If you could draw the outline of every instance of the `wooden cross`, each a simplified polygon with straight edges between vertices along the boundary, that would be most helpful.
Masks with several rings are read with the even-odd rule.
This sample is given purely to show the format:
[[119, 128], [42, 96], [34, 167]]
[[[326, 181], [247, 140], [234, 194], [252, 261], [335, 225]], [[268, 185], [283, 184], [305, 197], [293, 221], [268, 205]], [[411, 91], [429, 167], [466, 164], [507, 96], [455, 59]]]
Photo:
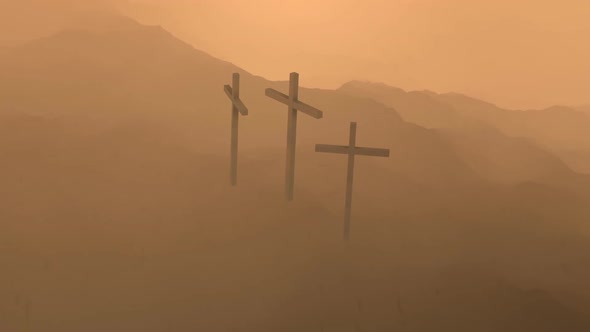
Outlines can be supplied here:
[[317, 144], [315, 148], [316, 152], [344, 154], [348, 155], [347, 187], [346, 191], [345, 208], [344, 236], [345, 240], [349, 241], [350, 235], [351, 206], [352, 202], [352, 190], [354, 170], [355, 155], [382, 157], [389, 157], [390, 151], [389, 149], [385, 149], [361, 147], [356, 147], [356, 130], [357, 126], [356, 122], [351, 122], [350, 127], [349, 145], [345, 146]]
[[238, 73], [233, 73], [233, 79], [232, 86], [226, 85], [223, 87], [225, 92], [232, 102], [231, 138], [230, 168], [230, 182], [232, 186], [236, 186], [237, 182], [237, 171], [238, 149], [238, 128], [239, 114], [244, 116], [248, 115], [248, 110], [239, 97], [239, 79], [240, 77]]
[[300, 111], [316, 119], [321, 119], [323, 116], [323, 112], [298, 100], [299, 78], [299, 74], [294, 72], [290, 74], [290, 81], [289, 96], [270, 88], [266, 89], [265, 95], [288, 106], [288, 119], [287, 142], [286, 172], [285, 183], [285, 193], [287, 201], [293, 201], [295, 165], [296, 129], [297, 125], [297, 112]]

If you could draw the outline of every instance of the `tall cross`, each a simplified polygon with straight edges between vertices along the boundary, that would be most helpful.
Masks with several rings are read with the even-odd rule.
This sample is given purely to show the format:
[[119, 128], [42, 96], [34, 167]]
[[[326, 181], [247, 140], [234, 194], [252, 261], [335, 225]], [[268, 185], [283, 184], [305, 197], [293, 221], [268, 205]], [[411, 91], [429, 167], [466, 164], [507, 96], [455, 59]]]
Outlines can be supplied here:
[[238, 150], [238, 130], [239, 114], [244, 116], [248, 115], [248, 110], [239, 97], [240, 88], [239, 81], [240, 77], [238, 73], [233, 73], [233, 79], [232, 86], [226, 85], [223, 87], [225, 92], [232, 102], [231, 138], [230, 168], [230, 182], [232, 186], [236, 186], [237, 182], [237, 172]]
[[352, 191], [354, 171], [355, 156], [358, 155], [364, 156], [385, 157], [389, 157], [390, 151], [389, 149], [385, 149], [361, 147], [356, 147], [356, 130], [357, 126], [356, 122], [351, 122], [350, 127], [349, 145], [345, 146], [317, 144], [315, 148], [316, 152], [344, 154], [348, 155], [347, 187], [346, 189], [345, 210], [344, 233], [345, 240], [349, 240], [350, 236], [351, 211], [352, 197]]
[[300, 111], [316, 119], [321, 119], [323, 116], [323, 112], [298, 100], [299, 78], [299, 74], [294, 72], [290, 74], [290, 83], [289, 94], [288, 96], [280, 92], [270, 88], [266, 89], [265, 95], [288, 106], [288, 118], [287, 141], [286, 171], [285, 184], [285, 193], [287, 201], [293, 201], [295, 166], [296, 129], [297, 125], [297, 112]]

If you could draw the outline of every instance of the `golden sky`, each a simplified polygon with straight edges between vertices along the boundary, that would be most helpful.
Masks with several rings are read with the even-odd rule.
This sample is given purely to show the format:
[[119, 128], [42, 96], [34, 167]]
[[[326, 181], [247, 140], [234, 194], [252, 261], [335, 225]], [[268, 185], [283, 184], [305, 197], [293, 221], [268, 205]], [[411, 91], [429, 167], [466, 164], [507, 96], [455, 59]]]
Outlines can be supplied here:
[[[466, 93], [510, 108], [537, 108], [557, 104], [573, 105], [590, 103], [590, 1], [583, 0], [372, 0], [129, 0], [118, 4], [121, 10], [137, 18], [143, 23], [161, 25], [194, 46], [236, 64], [253, 73], [272, 79], [287, 79], [290, 71], [299, 71], [302, 84], [309, 86], [334, 88], [351, 79], [358, 79], [384, 82], [406, 89], [427, 89], [439, 92], [453, 91]], [[53, 16], [47, 14], [48, 8], [69, 9], [72, 5], [57, 8], [58, 1], [88, 8], [93, 1], [52, 0], [14, 0], [14, 3], [45, 3], [43, 12], [37, 11], [36, 19], [47, 21]]]

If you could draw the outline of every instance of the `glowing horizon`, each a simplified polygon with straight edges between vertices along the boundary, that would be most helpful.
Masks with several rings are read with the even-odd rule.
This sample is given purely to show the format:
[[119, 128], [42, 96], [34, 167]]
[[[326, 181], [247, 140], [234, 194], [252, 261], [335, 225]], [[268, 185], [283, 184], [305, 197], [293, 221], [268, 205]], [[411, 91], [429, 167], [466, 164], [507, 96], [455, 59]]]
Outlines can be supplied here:
[[[590, 2], [570, 0], [552, 4], [523, 0], [517, 2], [505, 0], [475, 4], [466, 0], [433, 1], [429, 0], [369, 0], [361, 2], [350, 0], [291, 0], [279, 2], [272, 0], [243, 1], [181, 0], [86, 1], [82, 4], [71, 0], [57, 0], [50, 5], [38, 0], [10, 1], [3, 19], [23, 37], [37, 25], [37, 34], [67, 17], [66, 13], [116, 5], [122, 12], [146, 24], [160, 25], [193, 46], [256, 74], [274, 80], [286, 80], [290, 71], [297, 70], [303, 77], [302, 85], [322, 88], [335, 88], [351, 80], [365, 80], [389, 84], [407, 90], [426, 90], [464, 93], [505, 107], [519, 109], [543, 108], [555, 105], [577, 106], [590, 103], [590, 45], [586, 41], [590, 36]], [[21, 23], [23, 15], [30, 17], [31, 27], [23, 27]], [[43, 15], [32, 9], [44, 9]]]

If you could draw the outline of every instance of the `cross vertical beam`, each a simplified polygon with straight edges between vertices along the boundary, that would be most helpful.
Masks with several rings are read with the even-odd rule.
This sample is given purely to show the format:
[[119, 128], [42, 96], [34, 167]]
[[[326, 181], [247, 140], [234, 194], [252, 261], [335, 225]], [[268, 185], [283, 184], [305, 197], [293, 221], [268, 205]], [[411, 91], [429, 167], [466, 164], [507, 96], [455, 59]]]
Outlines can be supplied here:
[[247, 115], [248, 111], [247, 109], [240, 99], [240, 76], [238, 73], [234, 73], [232, 77], [232, 86], [226, 85], [224, 87], [225, 93], [232, 102], [231, 127], [230, 162], [230, 183], [233, 187], [237, 185], [238, 148], [238, 134], [239, 114]]
[[[232, 111], [231, 134], [231, 146], [230, 169], [230, 181], [232, 186], [237, 186], [237, 178], [238, 144], [238, 132], [239, 116], [239, 112], [236, 106], [232, 103]], [[239, 74], [234, 72], [232, 79], [232, 96], [234, 100], [239, 99]]]
[[347, 179], [346, 195], [345, 204], [345, 213], [344, 234], [344, 238], [348, 241], [350, 237], [351, 210], [352, 202], [353, 179], [354, 175], [355, 154], [356, 136], [357, 123], [352, 121], [350, 125], [349, 144], [348, 158]]
[[290, 74], [289, 92], [288, 96], [274, 89], [269, 88], [265, 90], [265, 95], [279, 102], [288, 106], [287, 151], [285, 173], [285, 196], [288, 201], [292, 201], [294, 194], [295, 162], [296, 148], [296, 141], [297, 119], [298, 112], [302, 112], [316, 119], [321, 119], [323, 116], [323, 112], [313, 107], [298, 100], [299, 94], [299, 74], [294, 72]]
[[295, 161], [296, 149], [296, 140], [297, 118], [297, 110], [295, 107], [295, 103], [298, 99], [298, 93], [299, 77], [298, 73], [291, 73], [290, 76], [289, 93], [288, 116], [287, 145], [286, 167], [285, 188], [285, 196], [288, 201], [292, 201], [294, 194]]

